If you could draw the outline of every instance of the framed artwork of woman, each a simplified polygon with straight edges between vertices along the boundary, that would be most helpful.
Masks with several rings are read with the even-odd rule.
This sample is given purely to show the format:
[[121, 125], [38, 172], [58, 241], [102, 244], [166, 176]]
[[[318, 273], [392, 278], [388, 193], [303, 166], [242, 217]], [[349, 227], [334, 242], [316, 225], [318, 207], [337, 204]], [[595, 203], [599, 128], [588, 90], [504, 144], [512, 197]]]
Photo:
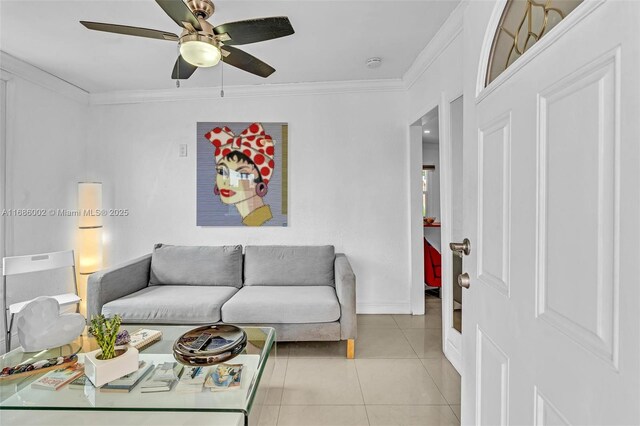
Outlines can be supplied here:
[[231, 123], [197, 122], [197, 226], [287, 226], [288, 203], [287, 176], [288, 129], [287, 123]]

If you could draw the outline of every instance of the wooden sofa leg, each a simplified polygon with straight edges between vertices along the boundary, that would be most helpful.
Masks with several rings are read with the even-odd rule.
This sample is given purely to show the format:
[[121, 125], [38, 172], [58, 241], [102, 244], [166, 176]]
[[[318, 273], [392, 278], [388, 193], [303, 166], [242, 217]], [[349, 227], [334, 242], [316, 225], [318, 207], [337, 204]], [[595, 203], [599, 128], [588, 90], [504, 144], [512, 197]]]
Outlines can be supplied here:
[[354, 359], [355, 355], [355, 343], [354, 339], [348, 339], [347, 342], [347, 358], [350, 359]]

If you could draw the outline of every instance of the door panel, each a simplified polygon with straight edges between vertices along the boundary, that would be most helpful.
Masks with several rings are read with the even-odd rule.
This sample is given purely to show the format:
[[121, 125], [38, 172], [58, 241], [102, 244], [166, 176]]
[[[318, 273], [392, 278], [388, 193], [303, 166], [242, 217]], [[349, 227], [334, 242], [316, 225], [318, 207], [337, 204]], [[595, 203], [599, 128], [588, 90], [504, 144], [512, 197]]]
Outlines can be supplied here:
[[548, 401], [536, 388], [535, 393], [535, 410], [534, 414], [535, 416], [533, 425], [537, 426], [569, 426], [570, 424], [552, 403]]
[[480, 96], [474, 108], [477, 141], [465, 144], [465, 170], [477, 178], [465, 180], [465, 233], [478, 248], [465, 261], [465, 271], [471, 275], [471, 287], [464, 292], [463, 377], [463, 424], [611, 425], [640, 423], [640, 332], [640, 293], [638, 283], [640, 272], [640, 93], [640, 40], [633, 30], [640, 20], [640, 1], [605, 1], [601, 3], [586, 2], [575, 10], [581, 18], [572, 21], [570, 15], [530, 50], [535, 52], [513, 72], [507, 70], [493, 88]]
[[481, 425], [508, 425], [509, 365], [508, 356], [478, 327], [477, 336], [476, 384], [477, 382], [476, 397], [477, 417]]
[[510, 155], [511, 137], [511, 116], [507, 114], [479, 130], [478, 165], [478, 260], [478, 276], [481, 281], [493, 287], [505, 296], [509, 296], [509, 283], [508, 272], [509, 268], [510, 216], [510, 175], [511, 159]]
[[[614, 305], [617, 282], [614, 266], [614, 248], [617, 244], [615, 226], [619, 219], [615, 196], [619, 191], [619, 183], [615, 179], [616, 125], [617, 86], [616, 65], [620, 49], [615, 49], [596, 61], [580, 68], [542, 93], [539, 100], [538, 177], [538, 265], [536, 286], [537, 298], [536, 316], [554, 326], [588, 350], [616, 365], [617, 349], [614, 345], [614, 337], [617, 333], [617, 309]], [[568, 250], [567, 242], [580, 250]], [[580, 294], [580, 303], [576, 303], [576, 294]]]

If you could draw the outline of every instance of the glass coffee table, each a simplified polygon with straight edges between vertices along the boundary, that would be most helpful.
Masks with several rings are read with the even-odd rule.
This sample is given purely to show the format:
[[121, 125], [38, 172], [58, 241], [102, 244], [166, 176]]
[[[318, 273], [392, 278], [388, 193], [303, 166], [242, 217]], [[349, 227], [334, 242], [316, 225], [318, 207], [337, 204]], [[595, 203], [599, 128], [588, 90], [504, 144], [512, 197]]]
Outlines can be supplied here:
[[[174, 419], [168, 424], [181, 424], [180, 418], [184, 418], [184, 424], [193, 424], [197, 413], [207, 414], [202, 424], [230, 424], [237, 423], [247, 425], [259, 417], [262, 403], [266, 397], [276, 355], [275, 329], [266, 327], [243, 327], [247, 334], [248, 340], [246, 349], [229, 363], [244, 364], [240, 389], [226, 392], [213, 392], [205, 390], [197, 393], [179, 393], [175, 388], [167, 392], [140, 393], [140, 384], [129, 393], [104, 392], [88, 384], [83, 389], [71, 388], [67, 384], [57, 391], [33, 389], [30, 384], [46, 373], [28, 376], [24, 378], [0, 380], [0, 424], [32, 424], [27, 420], [35, 416], [39, 418], [37, 424], [58, 424], [60, 420], [53, 420], [60, 411], [81, 413], [85, 425], [93, 424], [86, 415], [96, 411], [94, 422], [103, 419], [105, 424], [129, 424], [128, 419], [135, 423], [136, 413], [145, 412], [144, 419], [148, 419], [149, 414], [156, 412], [166, 421], [168, 413], [173, 413]], [[36, 353], [26, 353], [19, 347], [0, 357], [0, 369], [38, 360], [78, 353], [78, 362], [83, 363], [84, 353], [98, 348], [94, 339], [86, 336], [86, 332], [80, 338], [66, 346]], [[156, 363], [175, 361], [172, 353], [172, 345], [177, 338], [195, 326], [172, 326], [123, 324], [122, 328], [132, 332], [140, 328], [146, 328], [163, 331], [162, 340], [140, 351], [139, 359]], [[42, 420], [44, 415], [51, 416], [51, 423]], [[221, 414], [216, 422], [216, 412]], [[159, 420], [157, 424], [165, 424]]]

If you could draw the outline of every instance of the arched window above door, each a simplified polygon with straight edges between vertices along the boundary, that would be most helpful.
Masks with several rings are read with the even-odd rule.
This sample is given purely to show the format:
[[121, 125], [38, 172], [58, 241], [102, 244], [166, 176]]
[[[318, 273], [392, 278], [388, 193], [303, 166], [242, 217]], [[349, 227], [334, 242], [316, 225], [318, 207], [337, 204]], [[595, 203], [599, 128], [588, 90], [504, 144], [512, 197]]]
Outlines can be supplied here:
[[499, 24], [493, 39], [485, 81], [485, 87], [497, 77], [580, 4], [584, 0], [507, 0], [506, 6], [500, 19]]

